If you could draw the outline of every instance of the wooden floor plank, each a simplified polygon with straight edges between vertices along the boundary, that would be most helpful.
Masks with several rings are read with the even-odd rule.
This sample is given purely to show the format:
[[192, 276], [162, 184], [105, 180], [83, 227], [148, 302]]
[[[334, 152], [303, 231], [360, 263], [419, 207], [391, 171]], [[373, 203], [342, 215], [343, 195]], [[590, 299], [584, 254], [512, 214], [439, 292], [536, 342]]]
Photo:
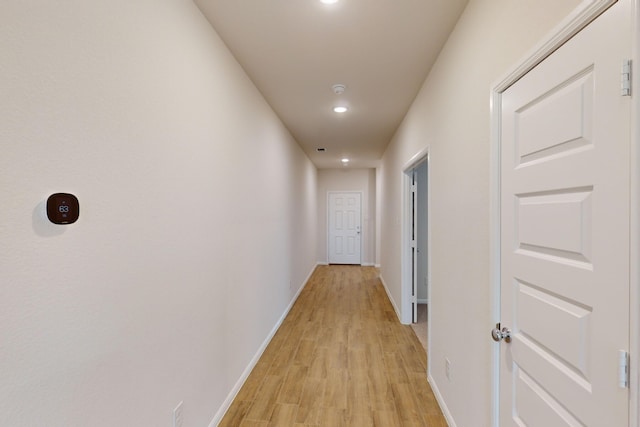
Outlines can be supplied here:
[[274, 427], [291, 426], [295, 424], [296, 413], [298, 409], [298, 405], [292, 404], [276, 404], [272, 417], [268, 425], [270, 427]]
[[289, 369], [284, 383], [280, 391], [278, 402], [286, 404], [298, 404], [300, 401], [308, 370], [307, 366], [297, 365], [293, 364]]
[[410, 327], [400, 324], [378, 277], [378, 270], [372, 267], [346, 266], [319, 266], [316, 270], [240, 391], [220, 424], [225, 427], [248, 426], [382, 426], [386, 427], [408, 425], [447, 426], [426, 377], [426, 353]]
[[283, 378], [278, 376], [273, 376], [271, 375], [266, 377], [255, 398], [252, 406], [246, 417], [248, 420], [265, 421], [269, 421], [274, 410], [278, 395], [283, 383]]
[[296, 422], [308, 425], [318, 425], [318, 419], [321, 408], [321, 404], [324, 398], [324, 394], [326, 386], [326, 380], [313, 378], [308, 377], [304, 385], [296, 418]]
[[219, 427], [226, 427], [239, 426], [245, 418], [253, 402], [249, 401], [244, 401], [236, 399], [233, 404], [227, 412]]

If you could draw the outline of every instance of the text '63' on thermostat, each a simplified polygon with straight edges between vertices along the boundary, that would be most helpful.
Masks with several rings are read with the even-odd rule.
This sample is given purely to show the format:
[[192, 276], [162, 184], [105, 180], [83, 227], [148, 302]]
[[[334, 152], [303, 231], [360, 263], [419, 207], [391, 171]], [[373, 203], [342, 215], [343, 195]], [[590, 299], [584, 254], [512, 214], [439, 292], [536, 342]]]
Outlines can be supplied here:
[[79, 214], [79, 201], [74, 195], [65, 193], [57, 193], [50, 196], [47, 200], [47, 216], [50, 221], [55, 224], [71, 224], [77, 221]]

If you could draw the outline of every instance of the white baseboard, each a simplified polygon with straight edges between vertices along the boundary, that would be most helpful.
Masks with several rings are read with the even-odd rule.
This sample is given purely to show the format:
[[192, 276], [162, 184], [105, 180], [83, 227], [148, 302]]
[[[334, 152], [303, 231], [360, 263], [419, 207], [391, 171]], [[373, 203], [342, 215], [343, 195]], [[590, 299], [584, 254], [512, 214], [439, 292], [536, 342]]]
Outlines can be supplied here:
[[393, 299], [386, 283], [382, 275], [380, 273], [379, 278], [382, 283], [388, 297], [400, 322], [402, 323], [401, 318], [400, 312], [398, 308], [395, 303], [394, 299]]
[[272, 329], [255, 355], [251, 360], [248, 365], [223, 403], [207, 427], [214, 427], [219, 424], [231, 405], [253, 369], [266, 349], [268, 345], [288, 314], [291, 309], [297, 300], [300, 294], [307, 284], [318, 265], [324, 265], [319, 263], [314, 266], [296, 293], [280, 318]]
[[[380, 264], [375, 264], [371, 262], [364, 262], [360, 264], [360, 265], [364, 267], [375, 267], [380, 268]], [[318, 261], [318, 265], [329, 265], [329, 263], [325, 261]]]
[[457, 427], [457, 426], [445, 402], [432, 376], [428, 374], [428, 380], [437, 402], [444, 416], [449, 427]]
[[[364, 262], [359, 265], [366, 267], [378, 267], [379, 269], [379, 265], [372, 263]], [[319, 262], [318, 260], [317, 265], [330, 265], [328, 262], [320, 261]]]

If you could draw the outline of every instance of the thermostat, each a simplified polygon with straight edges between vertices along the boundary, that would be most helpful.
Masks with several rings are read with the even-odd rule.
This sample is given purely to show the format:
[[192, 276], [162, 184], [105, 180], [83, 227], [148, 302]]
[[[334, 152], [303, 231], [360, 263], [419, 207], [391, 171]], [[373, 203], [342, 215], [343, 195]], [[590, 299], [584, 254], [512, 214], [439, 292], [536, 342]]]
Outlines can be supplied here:
[[50, 221], [55, 224], [71, 224], [77, 221], [79, 214], [79, 201], [74, 195], [65, 193], [57, 193], [50, 196], [47, 200], [47, 216]]

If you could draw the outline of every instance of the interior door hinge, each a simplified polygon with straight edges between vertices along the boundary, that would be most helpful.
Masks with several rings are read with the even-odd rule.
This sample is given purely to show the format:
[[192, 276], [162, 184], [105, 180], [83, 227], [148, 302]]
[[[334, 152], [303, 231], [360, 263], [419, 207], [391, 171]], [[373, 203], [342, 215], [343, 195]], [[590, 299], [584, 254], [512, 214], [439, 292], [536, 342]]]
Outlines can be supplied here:
[[619, 376], [618, 380], [620, 388], [629, 388], [629, 356], [628, 352], [624, 350], [619, 350], [618, 371]]
[[621, 96], [631, 96], [631, 60], [627, 59], [622, 62], [621, 88]]

